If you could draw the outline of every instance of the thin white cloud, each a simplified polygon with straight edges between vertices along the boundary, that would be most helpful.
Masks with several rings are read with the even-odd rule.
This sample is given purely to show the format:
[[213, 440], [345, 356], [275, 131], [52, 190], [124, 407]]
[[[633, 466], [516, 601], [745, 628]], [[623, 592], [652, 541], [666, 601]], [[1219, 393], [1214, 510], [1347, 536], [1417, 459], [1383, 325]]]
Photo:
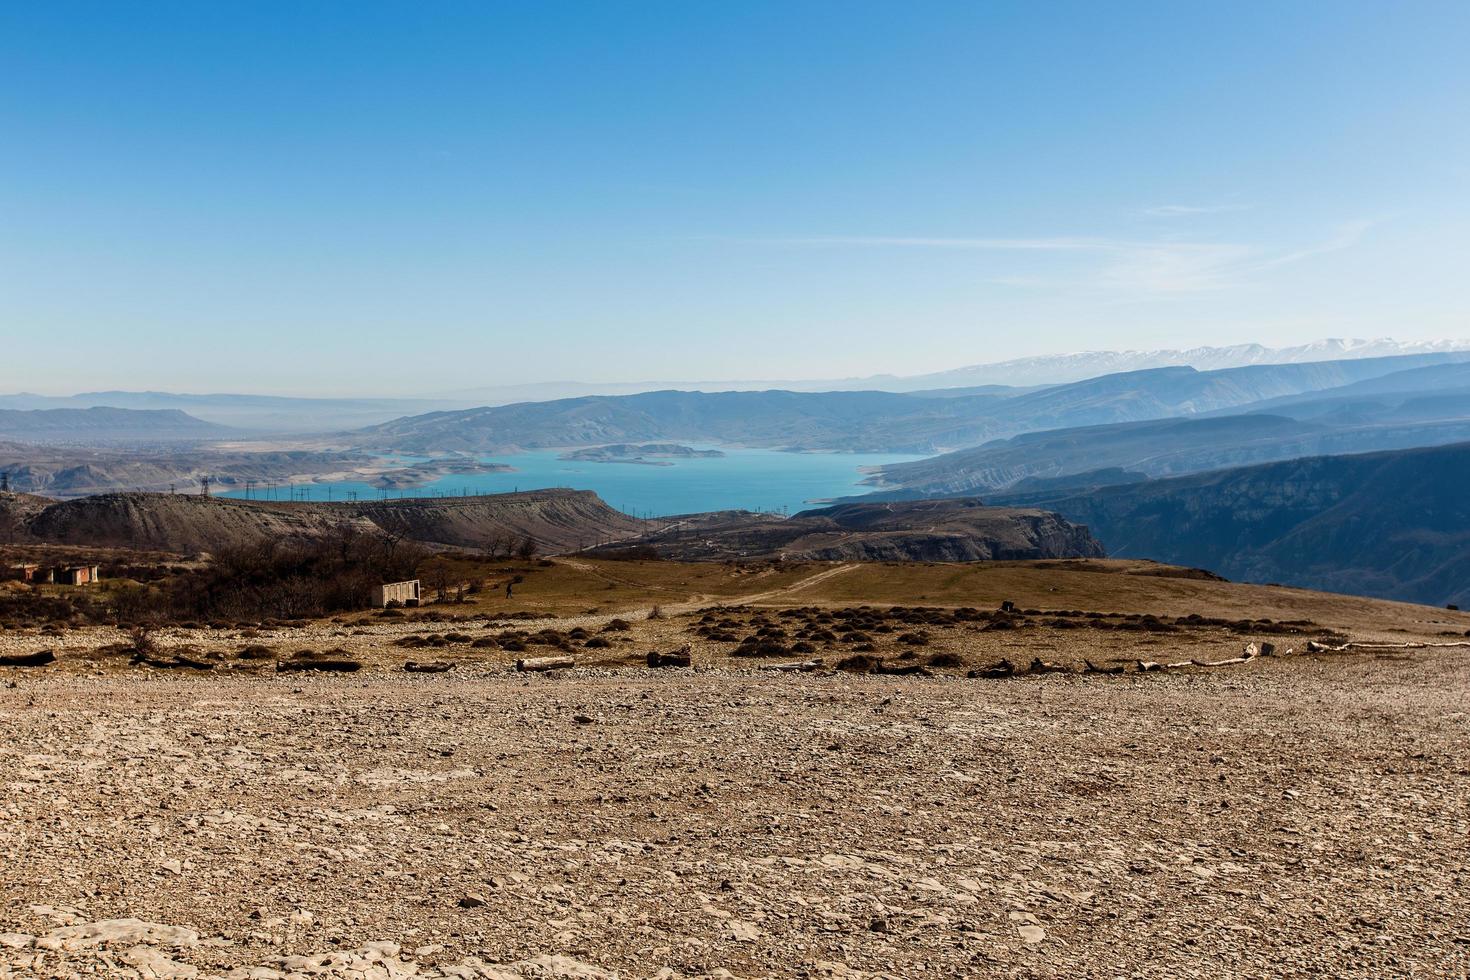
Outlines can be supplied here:
[[1325, 241], [1305, 247], [1283, 250], [1245, 243], [1162, 240], [1150, 241], [1077, 236], [1025, 238], [862, 236], [823, 236], [782, 239], [782, 244], [818, 247], [833, 247], [974, 250], [1023, 253], [1032, 252], [1071, 253], [1096, 260], [1086, 271], [1068, 276], [1000, 274], [988, 280], [998, 284], [1084, 287], [1147, 294], [1165, 294], [1218, 290], [1242, 285], [1253, 277], [1357, 244], [1373, 224], [1368, 221], [1355, 221], [1340, 226]]
[[1261, 269], [1272, 269], [1316, 256], [1349, 248], [1359, 243], [1366, 234], [1373, 226], [1374, 222], [1367, 220], [1358, 220], [1341, 224], [1328, 239], [1316, 245], [1285, 253], [1261, 264]]

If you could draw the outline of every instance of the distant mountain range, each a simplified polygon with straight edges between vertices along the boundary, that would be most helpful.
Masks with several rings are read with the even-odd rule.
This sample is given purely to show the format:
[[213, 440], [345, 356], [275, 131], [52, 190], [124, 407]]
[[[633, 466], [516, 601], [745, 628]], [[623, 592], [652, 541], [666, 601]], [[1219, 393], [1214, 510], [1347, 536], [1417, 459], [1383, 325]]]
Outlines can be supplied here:
[[671, 389], [713, 392], [766, 390], [813, 391], [867, 390], [905, 392], [985, 386], [1028, 387], [1064, 384], [1105, 375], [1167, 367], [1189, 367], [1205, 371], [1269, 364], [1302, 363], [1470, 350], [1470, 339], [1409, 342], [1381, 339], [1326, 339], [1302, 345], [1276, 348], [1259, 344], [1138, 351], [1094, 351], [1038, 356], [977, 364], [931, 373], [907, 376], [884, 374], [838, 379], [778, 379], [723, 381], [655, 381], [612, 383], [564, 381], [492, 386], [443, 393], [442, 400], [486, 406], [602, 395], [625, 395]]
[[1037, 431], [1155, 419], [1219, 411], [1353, 384], [1420, 367], [1470, 362], [1470, 351], [1295, 364], [1263, 365], [1203, 372], [1187, 367], [1161, 368], [1113, 375], [1029, 391], [986, 389], [979, 394], [862, 392], [697, 392], [672, 390], [621, 396], [596, 396], [428, 414], [400, 419], [353, 433], [352, 440], [365, 447], [421, 452], [445, 451], [492, 452], [650, 441], [709, 442], [804, 450], [844, 450], [934, 452]]
[[1435, 604], [1470, 604], [1470, 442], [1448, 446], [1371, 454], [1312, 457], [1132, 484], [1007, 494], [987, 498], [988, 503], [1053, 510], [1072, 522], [1086, 525], [1113, 557], [1142, 557], [1205, 568], [1238, 580], [1281, 583], [1332, 591]]
[[1293, 364], [1470, 350], [1470, 340], [1404, 342], [1383, 338], [1379, 339], [1327, 339], [1293, 347], [1274, 348], [1255, 343], [1220, 347], [1205, 346], [1186, 349], [1163, 349], [1144, 351], [1095, 351], [1033, 357], [969, 366], [943, 372], [893, 379], [904, 390], [995, 384], [1019, 386], [1061, 384], [1110, 374], [1166, 367], [1193, 367], [1201, 372], [1270, 364]]
[[440, 409], [466, 407], [466, 403], [423, 399], [359, 399], [305, 398], [236, 394], [182, 394], [159, 392], [104, 391], [64, 396], [49, 396], [24, 393], [0, 396], [0, 409], [18, 410], [112, 408], [182, 411], [204, 421], [237, 428], [236, 436], [260, 433], [315, 434], [370, 425], [410, 414]]
[[153, 443], [208, 440], [226, 438], [232, 433], [228, 428], [201, 420], [176, 409], [144, 410], [104, 407], [31, 410], [0, 409], [0, 439], [24, 442], [121, 443]]
[[1314, 392], [1257, 401], [1203, 415], [1032, 432], [919, 461], [886, 466], [869, 481], [890, 491], [885, 498], [981, 493], [1057, 481], [1068, 486], [1078, 474], [1092, 474], [1093, 482], [1122, 482], [1308, 456], [1432, 446], [1470, 440], [1470, 363], [1451, 363], [1417, 368]]
[[713, 381], [651, 381], [616, 383], [557, 381], [510, 384], [439, 393], [418, 398], [313, 398], [227, 393], [194, 394], [151, 391], [104, 391], [55, 396], [26, 393], [0, 394], [0, 409], [92, 408], [178, 409], [206, 421], [242, 429], [252, 434], [322, 434], [369, 426], [416, 414], [595, 396], [630, 395], [670, 389], [708, 392], [780, 390], [804, 392], [879, 391], [946, 396], [1025, 394], [1027, 389], [1075, 382], [1105, 375], [1167, 367], [1189, 367], [1203, 371], [1272, 364], [1286, 364], [1470, 351], [1470, 340], [1401, 342], [1390, 339], [1360, 340], [1329, 339], [1298, 346], [1277, 348], [1256, 344], [1143, 351], [1095, 351], [1014, 359], [910, 376], [884, 374], [853, 378]]

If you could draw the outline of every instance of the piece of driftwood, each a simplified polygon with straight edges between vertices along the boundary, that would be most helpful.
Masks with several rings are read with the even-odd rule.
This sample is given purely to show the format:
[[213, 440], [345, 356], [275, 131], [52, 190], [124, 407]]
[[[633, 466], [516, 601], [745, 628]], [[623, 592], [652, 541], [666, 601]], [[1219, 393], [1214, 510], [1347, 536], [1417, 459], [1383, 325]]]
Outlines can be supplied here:
[[526, 672], [542, 672], [575, 667], [574, 658], [563, 656], [552, 656], [550, 657], [528, 658], [516, 660], [515, 667], [517, 671]]
[[[1253, 643], [1248, 645], [1241, 656], [1217, 661], [1206, 661], [1195, 659], [1166, 663], [1138, 660], [1136, 663], [1138, 672], [1155, 672], [1193, 667], [1208, 668], [1247, 664], [1259, 658], [1259, 647]], [[1085, 661], [1093, 671], [1090, 662]]]
[[1206, 661], [1194, 660], [1190, 662], [1193, 666], [1204, 667], [1218, 667], [1243, 664], [1249, 663], [1258, 658], [1255, 654], [1247, 653], [1239, 657], [1225, 659], [1217, 661]]
[[686, 668], [691, 666], [691, 648], [687, 645], [677, 651], [669, 653], [661, 653], [657, 651], [650, 651], [647, 656], [647, 665], [651, 668]]
[[879, 661], [873, 668], [874, 673], [885, 675], [906, 676], [916, 675], [921, 676], [932, 676], [932, 672], [924, 665], [918, 664], [892, 665]]
[[409, 661], [404, 664], [403, 670], [407, 672], [426, 673], [441, 673], [449, 671], [454, 665], [450, 662], [445, 661], [422, 663]]
[[1390, 650], [1458, 648], [1470, 647], [1470, 641], [1437, 642], [1421, 641], [1413, 641], [1398, 643], [1367, 641], [1351, 641], [1338, 645], [1331, 645], [1315, 641], [1309, 641], [1306, 648], [1308, 652], [1316, 653], [1333, 652], [1344, 652], [1350, 650]]
[[805, 661], [762, 665], [760, 669], [784, 672], [810, 672], [819, 669], [823, 664], [821, 657]]
[[354, 672], [362, 668], [361, 662], [354, 660], [332, 659], [330, 660], [301, 660], [281, 661], [277, 662], [276, 667], [277, 672], [301, 672], [310, 671], [333, 672]]
[[1027, 671], [1034, 674], [1047, 673], [1062, 673], [1071, 672], [1064, 664], [1045, 662], [1036, 656], [1031, 663]]
[[129, 663], [134, 666], [140, 665], [158, 669], [187, 669], [207, 671], [214, 669], [215, 664], [197, 660], [181, 655], [176, 655], [166, 660], [151, 657], [141, 654], [134, 654]]
[[1090, 660], [1084, 659], [1084, 673], [1094, 674], [1115, 675], [1122, 674], [1126, 669], [1124, 665], [1116, 665], [1108, 667], [1100, 667], [1091, 662]]
[[1017, 672], [1014, 664], [1007, 659], [1003, 659], [997, 663], [986, 667], [971, 670], [967, 673], [967, 677], [973, 679], [1000, 679], [1014, 676]]
[[44, 666], [57, 661], [53, 650], [47, 649], [28, 654], [8, 655], [0, 656], [0, 666], [11, 667], [31, 667]]

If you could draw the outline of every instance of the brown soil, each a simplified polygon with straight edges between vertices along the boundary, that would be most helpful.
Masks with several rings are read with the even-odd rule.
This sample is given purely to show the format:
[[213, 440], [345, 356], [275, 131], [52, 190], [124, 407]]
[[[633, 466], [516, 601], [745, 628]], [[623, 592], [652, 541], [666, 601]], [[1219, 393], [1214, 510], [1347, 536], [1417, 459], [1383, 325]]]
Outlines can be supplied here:
[[[1470, 650], [1453, 646], [1301, 654], [1311, 638], [1463, 643], [1470, 617], [1433, 609], [1150, 574], [1139, 564], [791, 568], [752, 575], [714, 567], [681, 589], [674, 565], [576, 562], [533, 573], [494, 621], [363, 617], [296, 627], [165, 631], [153, 655], [222, 652], [213, 672], [130, 666], [113, 629], [0, 632], [3, 651], [55, 646], [60, 659], [45, 668], [0, 668], [0, 976], [419, 976], [423, 977], [1396, 976], [1463, 975], [1470, 964], [1465, 840], [1470, 802]], [[731, 657], [743, 638], [761, 634], [775, 644], [811, 643], [828, 667], [866, 644], [883, 664], [922, 666], [934, 676], [769, 671], [770, 659]], [[1048, 673], [993, 680], [963, 676], [998, 659], [1128, 666], [1121, 676]], [[270, 659], [235, 657], [246, 644], [364, 663], [357, 673], [277, 673]], [[1134, 660], [1224, 659], [1252, 641], [1277, 643], [1278, 655], [1235, 666], [1137, 674]], [[544, 674], [514, 673], [513, 660], [570, 653], [578, 667]], [[612, 584], [616, 610], [580, 613], [571, 591]], [[645, 655], [688, 645], [695, 669], [648, 669]], [[446, 673], [403, 672], [406, 661], [453, 664]], [[615, 614], [631, 628], [603, 632]]]

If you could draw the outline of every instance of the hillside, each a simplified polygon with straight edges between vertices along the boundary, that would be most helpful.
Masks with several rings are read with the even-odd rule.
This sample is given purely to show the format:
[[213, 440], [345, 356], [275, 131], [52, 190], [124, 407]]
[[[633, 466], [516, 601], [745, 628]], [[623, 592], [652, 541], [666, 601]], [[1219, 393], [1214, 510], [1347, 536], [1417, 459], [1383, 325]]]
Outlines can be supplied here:
[[768, 558], [827, 561], [934, 561], [959, 562], [1074, 557], [1103, 557], [1104, 551], [1084, 527], [1075, 526], [1053, 514], [1038, 510], [987, 507], [972, 499], [879, 504], [857, 503], [804, 511], [789, 518], [743, 512], [695, 515], [639, 538], [602, 549], [606, 553], [652, 553], [665, 558], [702, 561]]
[[14, 494], [0, 496], [0, 525], [14, 529], [16, 541], [99, 546], [182, 553], [205, 552], [262, 541], [318, 540], [347, 530], [380, 531], [427, 544], [469, 548], [507, 547], [529, 536], [545, 551], [572, 550], [603, 537], [624, 537], [641, 530], [644, 523], [612, 509], [589, 491], [542, 490], [524, 493], [462, 498], [413, 499], [362, 503], [269, 502], [164, 494], [112, 493], [37, 506], [37, 498]]
[[812, 559], [965, 561], [1062, 557], [1101, 557], [1104, 551], [1086, 530], [1046, 512], [985, 507], [976, 502], [951, 500], [897, 504], [856, 504], [803, 512], [788, 519], [743, 512], [695, 515], [663, 525], [631, 518], [611, 508], [590, 491], [544, 490], [460, 498], [426, 498], [350, 503], [270, 502], [160, 494], [107, 494], [56, 503], [18, 493], [0, 496], [0, 526], [11, 543], [44, 543], [186, 553], [205, 552], [267, 540], [281, 542], [319, 540], [350, 531], [377, 532], [430, 545], [507, 553], [528, 536], [545, 552], [593, 550], [601, 543], [613, 551], [650, 547], [665, 557], [700, 559], [783, 557]]
[[326, 510], [325, 505], [241, 501], [181, 494], [108, 493], [50, 504], [24, 522], [27, 538], [42, 543], [97, 546], [182, 553], [204, 552], [266, 540], [283, 541], [321, 539], [341, 528], [356, 525], [359, 530], [372, 530], [370, 523]]
[[240, 488], [251, 482], [260, 485], [302, 477], [381, 469], [376, 458], [353, 451], [290, 450], [270, 451], [225, 450], [187, 445], [139, 448], [115, 446], [44, 445], [0, 442], [0, 472], [7, 476], [12, 490], [45, 494], [52, 497], [71, 497], [128, 490], [148, 491], [197, 490], [205, 476], [218, 488]]
[[[369, 428], [354, 434], [363, 445], [414, 451], [497, 451], [656, 442], [712, 442], [800, 448], [864, 448], [878, 441], [913, 445], [928, 444], [919, 429], [922, 421], [936, 415], [963, 416], [971, 408], [969, 399], [928, 400], [884, 392], [841, 392], [803, 393], [780, 391], [711, 393], [668, 390], [624, 396], [596, 396], [416, 416]], [[907, 423], [916, 431], [909, 435], [886, 434], [895, 421]]]
[[948, 397], [934, 393], [902, 395], [878, 391], [793, 392], [780, 390], [707, 393], [669, 390], [621, 396], [596, 396], [418, 415], [361, 430], [350, 436], [360, 446], [407, 451], [505, 452], [519, 448], [556, 448], [639, 442], [708, 442], [806, 450], [938, 452], [1032, 431], [1163, 418], [1228, 409], [1275, 398], [1332, 388], [1426, 365], [1470, 361], [1470, 352], [1281, 365], [1261, 365], [1206, 372], [1180, 367], [1125, 373], [1005, 397], [984, 393]]
[[1415, 368], [1322, 390], [1269, 399], [1247, 406], [1223, 410], [1215, 414], [1236, 414], [1242, 411], [1270, 413], [1300, 419], [1398, 420], [1408, 418], [1445, 417], [1448, 413], [1464, 417], [1470, 404], [1470, 363], [1447, 363]]
[[228, 438], [233, 432], [227, 427], [203, 421], [176, 409], [140, 410], [106, 407], [89, 408], [15, 409], [0, 409], [0, 439], [45, 443], [141, 443], [190, 441]]
[[593, 545], [600, 539], [621, 539], [642, 531], [648, 523], [626, 515], [608, 505], [592, 491], [551, 489], [460, 498], [419, 498], [321, 506], [365, 519], [383, 530], [416, 541], [464, 548], [506, 550], [526, 537], [534, 539], [543, 551], [568, 552]]
[[[1025, 434], [926, 459], [885, 466], [866, 481], [885, 490], [884, 497], [949, 495], [1000, 490], [1022, 490], [1029, 485], [1091, 475], [1091, 482], [1125, 482], [1311, 456], [1416, 448], [1470, 440], [1470, 399], [1464, 405], [1442, 398], [1423, 398], [1349, 412], [1328, 413], [1307, 421], [1271, 414], [1257, 414], [1180, 418], [1063, 429]], [[1116, 470], [1108, 480], [1095, 479], [1101, 470]]]
[[1085, 523], [1114, 556], [1146, 558], [1207, 568], [1233, 579], [1283, 583], [1332, 591], [1435, 604], [1470, 604], [1470, 452], [1470, 443], [1442, 447], [1357, 455], [1315, 457], [1119, 486], [998, 496], [994, 502], [1053, 509], [1072, 521]]

